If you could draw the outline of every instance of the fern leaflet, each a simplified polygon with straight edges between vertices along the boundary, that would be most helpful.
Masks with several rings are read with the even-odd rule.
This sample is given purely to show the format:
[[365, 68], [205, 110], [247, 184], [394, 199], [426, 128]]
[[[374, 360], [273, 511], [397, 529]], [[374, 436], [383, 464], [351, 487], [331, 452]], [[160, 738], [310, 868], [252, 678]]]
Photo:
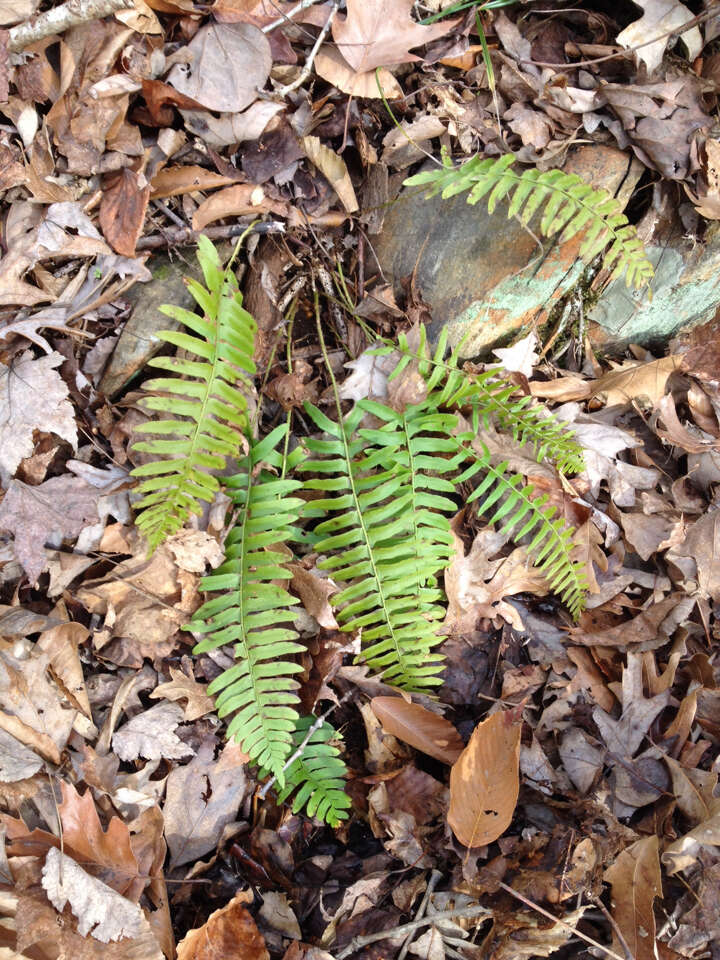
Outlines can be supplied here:
[[[304, 462], [303, 470], [321, 475], [305, 481], [306, 488], [336, 495], [311, 502], [312, 510], [331, 516], [317, 525], [315, 550], [331, 555], [320, 565], [348, 585], [332, 598], [342, 630], [362, 630], [363, 660], [374, 670], [381, 671], [385, 681], [409, 690], [419, 690], [440, 683], [436, 670], [441, 658], [431, 650], [440, 642], [434, 624], [444, 613], [438, 603], [442, 596], [435, 579], [448, 563], [450, 552], [449, 526], [443, 513], [455, 507], [443, 494], [451, 491], [452, 485], [430, 472], [444, 473], [457, 466], [463, 457], [448, 460], [438, 455], [454, 444], [431, 433], [447, 426], [446, 417], [424, 404], [401, 415], [382, 405], [363, 400], [341, 423], [335, 423], [308, 403], [305, 408], [317, 427], [333, 439], [308, 438], [307, 445], [314, 458]], [[380, 429], [356, 431], [366, 409], [378, 415], [383, 423]]]
[[[285, 786], [278, 792], [278, 802], [285, 802], [295, 790], [292, 806], [293, 814], [305, 808], [309, 817], [316, 817], [334, 827], [339, 826], [340, 822], [348, 817], [348, 810], [351, 806], [351, 799], [344, 791], [344, 781], [347, 774], [347, 768], [334, 741], [342, 738], [329, 723], [323, 721], [320, 727], [313, 731], [301, 754], [285, 770]], [[315, 717], [299, 717], [293, 736], [293, 743], [296, 748], [300, 747], [315, 721]]]
[[592, 187], [578, 176], [555, 169], [542, 173], [534, 168], [520, 173], [511, 169], [516, 159], [512, 153], [496, 159], [476, 156], [456, 169], [445, 151], [441, 168], [419, 173], [405, 180], [405, 185], [431, 185], [430, 196], [440, 193], [444, 199], [469, 190], [467, 202], [474, 205], [488, 194], [488, 212], [493, 213], [498, 201], [509, 198], [508, 218], [519, 215], [522, 223], [527, 224], [544, 205], [539, 230], [547, 237], [559, 234], [562, 242], [585, 230], [579, 253], [580, 258], [588, 262], [610, 244], [604, 256], [604, 266], [612, 271], [612, 277], [618, 276], [625, 270], [627, 286], [643, 287], [653, 277], [653, 268], [634, 227], [630, 225], [617, 200], [606, 191]]
[[227, 537], [225, 562], [201, 583], [201, 588], [218, 594], [201, 606], [187, 629], [209, 635], [195, 646], [196, 654], [234, 643], [235, 664], [210, 683], [208, 694], [217, 695], [216, 704], [220, 717], [235, 713], [228, 727], [228, 736], [235, 738], [252, 760], [273, 773], [283, 787], [283, 765], [293, 749], [293, 734], [297, 721], [294, 675], [303, 668], [287, 659], [304, 650], [291, 626], [294, 616], [289, 607], [300, 602], [276, 582], [292, 579], [284, 565], [288, 556], [276, 546], [297, 539], [293, 526], [300, 514], [304, 501], [292, 496], [302, 485], [298, 480], [279, 478], [263, 465], [280, 468], [282, 458], [275, 449], [288, 428], [284, 423], [262, 440], [254, 443], [231, 483], [231, 490], [238, 512], [237, 523]]
[[205, 287], [195, 280], [188, 280], [188, 289], [202, 310], [203, 317], [181, 308], [167, 305], [159, 309], [176, 319], [192, 332], [161, 331], [160, 338], [197, 358], [157, 357], [149, 361], [150, 366], [184, 376], [153, 379], [144, 388], [165, 395], [143, 398], [147, 408], [169, 414], [169, 418], [151, 421], [138, 427], [139, 432], [156, 435], [153, 439], [133, 444], [135, 450], [155, 455], [160, 458], [133, 469], [132, 475], [142, 479], [137, 490], [144, 495], [135, 508], [142, 511], [135, 522], [148, 538], [151, 551], [181, 527], [190, 514], [200, 514], [200, 500], [211, 501], [220, 484], [212, 472], [225, 468], [227, 457], [238, 457], [245, 444], [247, 401], [243, 391], [253, 389], [249, 377], [254, 374], [253, 349], [256, 323], [243, 307], [235, 276], [230, 269], [223, 269], [216, 250], [205, 236], [198, 240], [198, 259], [204, 275]]

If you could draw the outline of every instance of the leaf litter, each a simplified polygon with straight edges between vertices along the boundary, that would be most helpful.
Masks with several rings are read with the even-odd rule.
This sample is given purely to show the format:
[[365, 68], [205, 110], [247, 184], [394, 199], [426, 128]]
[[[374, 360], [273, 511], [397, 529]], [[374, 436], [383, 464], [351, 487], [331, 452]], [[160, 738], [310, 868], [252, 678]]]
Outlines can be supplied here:
[[[438, 322], [408, 276], [404, 290], [377, 272], [372, 244], [405, 172], [449, 147], [457, 158], [509, 150], [541, 171], [563, 164], [579, 139], [631, 150], [644, 171], [631, 217], [653, 216], [657, 236], [679, 222], [682, 234], [701, 250], [720, 218], [718, 15], [711, 4], [645, 0], [620, 11], [601, 5], [219, 0], [211, 8], [189, 0], [80, 4], [80, 20], [64, 19], [60, 4], [0, 3], [0, 188], [5, 213], [0, 257], [0, 907], [5, 949], [51, 960], [58, 956], [339, 960], [345, 956], [512, 959], [556, 956], [692, 959], [711, 955], [719, 938], [717, 884], [720, 882], [718, 604], [720, 602], [720, 339], [717, 319], [707, 318], [654, 351], [632, 344], [613, 356], [580, 319], [564, 349], [542, 328], [524, 329], [467, 372], [504, 368], [517, 395], [544, 401], [572, 429], [585, 451], [585, 471], [567, 479], [487, 426], [479, 436], [495, 455], [507, 459], [575, 527], [574, 556], [588, 566], [588, 608], [573, 626], [520, 545], [514, 545], [463, 502], [452, 521], [454, 558], [445, 575], [444, 682], [435, 695], [409, 698], [352, 663], [359, 638], [340, 632], [331, 599], [340, 588], [308, 553], [288, 568], [304, 653], [298, 655], [300, 701], [342, 730], [349, 818], [334, 829], [280, 804], [241, 750], [226, 738], [207, 686], [230, 664], [223, 650], [193, 656], [187, 623], [202, 601], [200, 578], [222, 562], [226, 499], [149, 556], [132, 522], [133, 429], [146, 419], [118, 336], [151, 287], [174, 271], [187, 274], [198, 230], [207, 230], [228, 257], [236, 236], [253, 224], [240, 282], [259, 329], [260, 414], [266, 426], [290, 414], [295, 442], [309, 431], [302, 404], [333, 402], [312, 321], [314, 289], [320, 289], [330, 366], [346, 407], [370, 397], [401, 411], [425, 397], [416, 365], [390, 380], [398, 355], [378, 355], [376, 345], [402, 331], [416, 344], [420, 323]], [[52, 31], [15, 45], [18, 30], [35, 14], [62, 14]], [[99, 385], [104, 367], [120, 385], [111, 398]]]

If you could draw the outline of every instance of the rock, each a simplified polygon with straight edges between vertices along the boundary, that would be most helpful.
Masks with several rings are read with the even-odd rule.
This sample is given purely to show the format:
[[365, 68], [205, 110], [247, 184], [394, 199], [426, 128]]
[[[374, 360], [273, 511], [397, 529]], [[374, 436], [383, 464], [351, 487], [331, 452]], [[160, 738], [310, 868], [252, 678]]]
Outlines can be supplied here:
[[[646, 291], [629, 291], [621, 277], [608, 285], [588, 315], [590, 339], [593, 345], [609, 353], [620, 352], [630, 343], [646, 346], [663, 347], [670, 337], [682, 328], [690, 328], [711, 319], [720, 305], [720, 224], [712, 221], [703, 244], [681, 236], [666, 242], [646, 241], [646, 251], [655, 268], [655, 276], [650, 284], [651, 298]], [[644, 233], [640, 224], [639, 233]]]
[[153, 278], [150, 282], [135, 285], [125, 296], [133, 304], [131, 314], [122, 331], [98, 388], [101, 393], [110, 398], [118, 394], [133, 376], [144, 367], [148, 359], [160, 350], [164, 343], [156, 337], [158, 332], [165, 329], [177, 329], [179, 325], [175, 320], [159, 312], [158, 307], [168, 303], [191, 310], [195, 302], [188, 291], [183, 279], [185, 275], [199, 276], [199, 268], [194, 260], [190, 264], [178, 258], [171, 260], [166, 253], [155, 254], [149, 265]]
[[[398, 288], [402, 279], [414, 273], [416, 288], [430, 308], [434, 320], [430, 333], [436, 336], [443, 324], [450, 326], [450, 341], [454, 346], [464, 337], [462, 356], [473, 356], [508, 340], [514, 332], [545, 322], [553, 307], [581, 278], [584, 264], [576, 258], [581, 240], [577, 237], [560, 245], [544, 239], [542, 251], [533, 235], [516, 220], [509, 220], [503, 203], [491, 216], [482, 201], [475, 206], [467, 205], [465, 194], [443, 201], [439, 196], [427, 199], [424, 191], [407, 187], [387, 214], [381, 235], [373, 242], [383, 273]], [[617, 195], [624, 207], [644, 168], [627, 153], [605, 145], [582, 146], [570, 155], [564, 168]]]

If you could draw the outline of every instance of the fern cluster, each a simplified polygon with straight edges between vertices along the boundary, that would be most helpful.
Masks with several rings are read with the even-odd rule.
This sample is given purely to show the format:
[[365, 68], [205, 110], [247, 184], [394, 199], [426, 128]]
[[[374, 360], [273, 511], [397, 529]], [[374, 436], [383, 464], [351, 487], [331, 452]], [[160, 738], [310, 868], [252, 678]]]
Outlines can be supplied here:
[[306, 412], [318, 432], [290, 451], [289, 424], [280, 425], [263, 438], [256, 437], [247, 416], [256, 325], [245, 309], [231, 269], [223, 268], [211, 243], [201, 237], [198, 254], [207, 286], [189, 282], [203, 316], [165, 307], [194, 334], [167, 332], [163, 338], [198, 359], [157, 358], [153, 365], [181, 376], [149, 381], [147, 407], [171, 415], [144, 427], [156, 437], [135, 447], [158, 458], [134, 471], [141, 481], [138, 525], [147, 535], [152, 550], [218, 490], [220, 470], [232, 501], [232, 526], [225, 543], [225, 562], [200, 583], [209, 596], [187, 627], [200, 637], [195, 653], [226, 650], [235, 661], [209, 685], [221, 717], [228, 717], [228, 730], [255, 764], [277, 781], [281, 801], [294, 794], [293, 805], [336, 825], [345, 816], [349, 803], [341, 787], [345, 771], [332, 727], [298, 715], [298, 656], [304, 649], [294, 628], [296, 598], [289, 591], [291, 546], [309, 545], [323, 557], [320, 564], [341, 586], [332, 599], [341, 629], [360, 634], [362, 661], [389, 683], [409, 691], [426, 691], [442, 681], [439, 626], [445, 612], [442, 578], [452, 554], [449, 517], [458, 509], [460, 485], [476, 485], [467, 502], [477, 501], [481, 513], [528, 543], [528, 553], [575, 616], [582, 609], [585, 587], [583, 568], [571, 559], [571, 534], [543, 496], [536, 497], [520, 476], [509, 475], [507, 462], [496, 462], [476, 434], [491, 418], [533, 449], [538, 458], [552, 458], [562, 471], [577, 470], [582, 464], [580, 449], [567, 429], [514, 392], [495, 372], [467, 375], [454, 356], [445, 361], [446, 341], [442, 337], [432, 357], [423, 338], [414, 352], [402, 337], [396, 377], [413, 361], [425, 382], [425, 398], [400, 410], [372, 400], [360, 401], [350, 412], [332, 419], [308, 403]]
[[593, 187], [576, 175], [553, 169], [543, 173], [535, 169], [519, 172], [513, 168], [515, 161], [513, 153], [496, 159], [477, 156], [455, 168], [445, 151], [442, 166], [438, 169], [419, 173], [404, 181], [406, 185], [430, 185], [430, 196], [440, 193], [444, 199], [469, 191], [467, 202], [474, 205], [487, 195], [488, 212], [493, 213], [499, 200], [509, 199], [508, 218], [518, 215], [523, 224], [528, 224], [536, 213], [541, 212], [540, 232], [547, 237], [558, 236], [563, 242], [583, 231], [579, 254], [581, 259], [589, 261], [606, 248], [603, 265], [612, 271], [612, 278], [626, 272], [627, 286], [644, 287], [653, 276], [653, 268], [634, 227], [630, 225], [617, 200], [604, 190]]

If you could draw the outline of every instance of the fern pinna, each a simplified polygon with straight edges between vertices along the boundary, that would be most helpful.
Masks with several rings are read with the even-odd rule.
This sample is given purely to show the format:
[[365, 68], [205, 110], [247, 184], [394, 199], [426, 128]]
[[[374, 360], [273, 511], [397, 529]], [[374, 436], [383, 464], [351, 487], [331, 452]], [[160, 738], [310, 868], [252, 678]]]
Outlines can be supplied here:
[[171, 415], [167, 419], [152, 420], [136, 429], [155, 438], [134, 444], [133, 449], [160, 457], [134, 469], [132, 475], [142, 480], [137, 491], [144, 496], [135, 506], [138, 511], [137, 525], [147, 537], [151, 551], [181, 527], [190, 514], [201, 513], [200, 501], [211, 502], [220, 485], [213, 472], [224, 468], [228, 457], [238, 458], [246, 442], [247, 414], [246, 392], [252, 389], [251, 377], [255, 372], [253, 351], [256, 322], [242, 306], [242, 296], [231, 268], [223, 269], [217, 251], [207, 237], [199, 237], [197, 255], [207, 286], [189, 278], [187, 287], [203, 312], [202, 316], [169, 304], [159, 309], [177, 320], [193, 333], [165, 330], [157, 335], [167, 343], [182, 349], [196, 359], [161, 356], [148, 361], [152, 367], [182, 375], [155, 379], [144, 384], [145, 390], [161, 394], [144, 398], [144, 407]]
[[[330, 436], [326, 439], [310, 438], [306, 441], [311, 455], [301, 469], [316, 474], [304, 482], [307, 489], [335, 495], [311, 502], [312, 511], [332, 515], [314, 529], [316, 551], [329, 555], [320, 565], [347, 586], [332, 598], [342, 630], [361, 630], [364, 661], [387, 682], [408, 690], [420, 690], [442, 682], [437, 675], [441, 657], [432, 650], [440, 642], [436, 624], [445, 615], [438, 580], [449, 561], [451, 538], [447, 514], [455, 511], [453, 483], [443, 476], [458, 467], [463, 458], [454, 441], [442, 436], [452, 422], [429, 403], [414, 405], [401, 414], [384, 405], [364, 400], [337, 424], [308, 403], [305, 409], [318, 428]], [[366, 411], [380, 420], [379, 429], [357, 429]]]
[[441, 194], [444, 199], [469, 190], [467, 202], [474, 205], [488, 194], [488, 209], [491, 214], [499, 201], [509, 197], [508, 218], [518, 215], [525, 225], [543, 207], [540, 225], [541, 234], [549, 237], [559, 234], [562, 242], [584, 231], [579, 257], [588, 262], [609, 245], [604, 257], [604, 266], [612, 271], [613, 278], [625, 271], [627, 286], [644, 287], [653, 276], [653, 268], [634, 227], [629, 224], [618, 201], [606, 191], [591, 186], [578, 176], [555, 169], [541, 173], [537, 168], [519, 172], [513, 169], [516, 157], [511, 153], [495, 159], [475, 156], [456, 169], [445, 151], [441, 168], [419, 173], [405, 180], [405, 186], [430, 185], [430, 195]]
[[292, 806], [293, 814], [305, 809], [308, 815], [324, 821], [335, 828], [348, 816], [351, 800], [344, 790], [344, 785], [347, 769], [334, 742], [342, 739], [339, 733], [325, 720], [318, 726], [314, 717], [299, 717], [293, 735], [293, 742], [299, 752], [298, 756], [290, 762], [285, 772], [285, 785], [278, 793], [278, 802], [283, 803], [293, 794]]
[[251, 760], [268, 769], [284, 785], [283, 767], [293, 748], [293, 735], [298, 719], [295, 675], [303, 669], [290, 658], [306, 649], [297, 640], [291, 607], [300, 602], [277, 582], [288, 581], [293, 577], [284, 565], [289, 556], [277, 547], [297, 539], [294, 527], [304, 502], [293, 495], [302, 485], [299, 481], [278, 476], [266, 467], [281, 467], [276, 447], [288, 428], [282, 424], [261, 441], [255, 441], [229, 484], [238, 520], [226, 539], [224, 564], [200, 582], [202, 589], [216, 594], [198, 610], [188, 629], [209, 635], [195, 647], [195, 654], [232, 644], [236, 663], [212, 682], [207, 691], [215, 697], [219, 716], [233, 715], [227, 733], [238, 741]]

